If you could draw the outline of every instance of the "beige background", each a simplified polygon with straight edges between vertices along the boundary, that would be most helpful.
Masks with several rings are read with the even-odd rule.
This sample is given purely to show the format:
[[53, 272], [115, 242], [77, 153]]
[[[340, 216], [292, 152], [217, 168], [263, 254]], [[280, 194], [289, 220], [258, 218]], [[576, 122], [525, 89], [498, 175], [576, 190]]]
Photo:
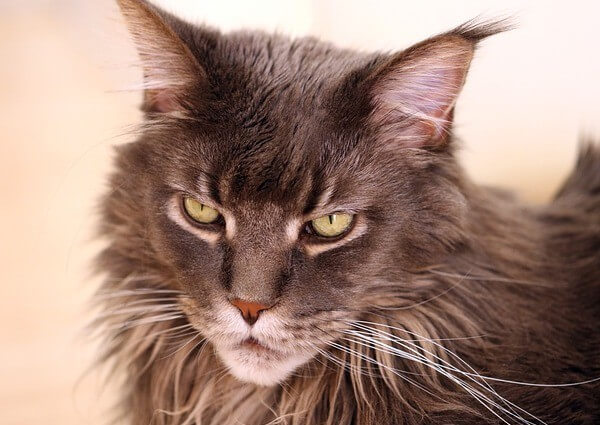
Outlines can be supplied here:
[[[92, 314], [85, 302], [96, 283], [88, 275], [89, 259], [98, 246], [93, 240], [94, 207], [109, 168], [110, 146], [127, 141], [126, 129], [140, 118], [136, 110], [139, 94], [120, 91], [135, 83], [140, 74], [129, 66], [136, 60], [111, 1], [55, 0], [0, 0], [0, 424], [97, 424], [106, 415], [102, 408], [110, 397], [110, 388], [100, 397], [101, 382], [95, 374], [77, 382], [93, 354], [93, 346], [77, 339], [77, 332]], [[198, 0], [163, 0], [159, 2], [194, 20], [211, 23], [224, 29], [244, 27], [264, 28], [297, 35], [314, 34], [343, 45], [364, 49], [396, 49], [451, 27], [476, 15], [493, 16], [516, 13], [520, 28], [483, 43], [458, 106], [457, 131], [464, 141], [463, 161], [475, 179], [516, 189], [527, 200], [538, 202], [547, 199], [571, 166], [579, 133], [600, 136], [600, 58], [596, 23], [600, 10], [597, 2], [486, 1], [304, 1], [202, 2]]]

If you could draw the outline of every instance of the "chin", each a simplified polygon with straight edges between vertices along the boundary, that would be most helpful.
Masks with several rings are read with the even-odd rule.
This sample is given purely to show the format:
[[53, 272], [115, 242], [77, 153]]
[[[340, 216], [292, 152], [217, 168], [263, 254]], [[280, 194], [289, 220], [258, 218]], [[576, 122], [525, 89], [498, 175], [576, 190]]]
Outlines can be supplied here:
[[271, 349], [259, 344], [246, 342], [232, 347], [216, 347], [216, 351], [223, 362], [228, 368], [230, 373], [241, 381], [262, 386], [274, 386], [284, 381], [300, 366], [309, 360], [313, 355], [306, 353], [285, 353]]

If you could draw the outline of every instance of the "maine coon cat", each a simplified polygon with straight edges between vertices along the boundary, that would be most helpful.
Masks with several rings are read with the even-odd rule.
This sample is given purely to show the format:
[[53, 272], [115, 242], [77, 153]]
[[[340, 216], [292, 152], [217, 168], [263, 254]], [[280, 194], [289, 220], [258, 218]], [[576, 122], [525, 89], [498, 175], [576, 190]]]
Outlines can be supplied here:
[[592, 145], [583, 146], [576, 168], [550, 205], [526, 208], [504, 192], [477, 186], [463, 173], [453, 154], [452, 115], [478, 41], [503, 29], [501, 24], [469, 23], [394, 54], [361, 54], [310, 38], [293, 39], [256, 32], [224, 33], [184, 22], [141, 0], [118, 0], [143, 64], [145, 121], [137, 141], [119, 147], [109, 191], [102, 201], [101, 234], [109, 240], [97, 263], [106, 277], [97, 299], [104, 310], [95, 324], [104, 330], [104, 359], [125, 375], [121, 413], [128, 424], [356, 424], [600, 424], [600, 267], [600, 150]]

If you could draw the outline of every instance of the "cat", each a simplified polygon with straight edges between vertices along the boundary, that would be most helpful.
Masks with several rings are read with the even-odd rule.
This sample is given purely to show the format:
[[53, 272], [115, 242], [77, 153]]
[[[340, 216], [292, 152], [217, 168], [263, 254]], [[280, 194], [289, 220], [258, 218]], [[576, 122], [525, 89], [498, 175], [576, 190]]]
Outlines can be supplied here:
[[452, 123], [454, 109], [478, 41], [506, 29], [503, 22], [470, 22], [395, 54], [357, 53], [311, 38], [294, 39], [252, 31], [227, 33], [187, 23], [142, 0], [117, 0], [140, 56], [144, 74], [143, 124], [137, 141], [118, 147], [109, 189], [102, 201], [99, 233], [109, 242], [98, 258], [97, 269], [106, 276], [96, 299], [103, 311], [93, 324], [104, 331], [102, 359], [126, 376], [118, 415], [129, 424], [306, 424], [600, 424], [600, 149], [591, 142], [583, 144], [576, 167], [552, 201], [543, 207], [526, 207], [504, 191], [477, 186], [465, 175], [456, 159]]

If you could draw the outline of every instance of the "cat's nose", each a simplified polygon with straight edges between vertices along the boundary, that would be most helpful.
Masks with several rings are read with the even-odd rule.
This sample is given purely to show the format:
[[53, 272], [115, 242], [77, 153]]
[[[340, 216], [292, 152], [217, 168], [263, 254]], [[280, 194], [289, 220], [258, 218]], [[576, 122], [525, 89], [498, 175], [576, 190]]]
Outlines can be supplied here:
[[232, 305], [238, 308], [242, 315], [244, 319], [249, 325], [253, 325], [257, 320], [261, 312], [270, 308], [271, 306], [255, 302], [251, 302], [239, 299], [235, 299], [230, 301]]

